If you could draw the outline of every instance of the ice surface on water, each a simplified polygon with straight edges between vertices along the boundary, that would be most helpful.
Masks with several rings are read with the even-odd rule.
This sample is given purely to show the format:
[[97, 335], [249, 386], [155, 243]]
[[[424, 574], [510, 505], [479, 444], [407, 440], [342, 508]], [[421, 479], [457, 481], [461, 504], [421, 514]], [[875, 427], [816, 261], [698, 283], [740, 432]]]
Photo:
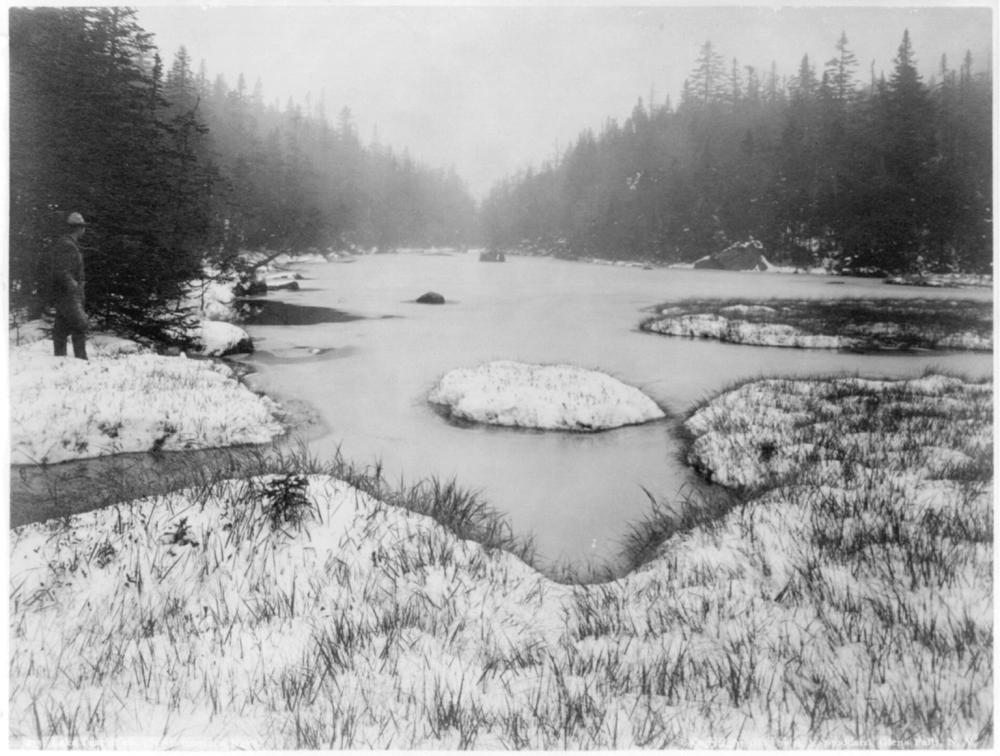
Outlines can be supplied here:
[[[381, 459], [390, 478], [454, 477], [510, 516], [518, 532], [535, 535], [539, 550], [552, 559], [592, 560], [614, 554], [630, 523], [648, 513], [649, 502], [641, 487], [674, 501], [680, 488], [696, 482], [678, 458], [670, 422], [623, 428], [585, 437], [490, 428], [459, 428], [441, 418], [427, 403], [427, 395], [450, 370], [501, 360], [540, 364], [564, 364], [604, 372], [644, 392], [675, 419], [734, 381], [774, 374], [821, 375], [843, 372], [875, 376], [920, 376], [928, 366], [988, 375], [992, 366], [989, 355], [849, 355], [831, 351], [745, 347], [708, 341], [665, 338], [639, 332], [637, 326], [657, 304], [697, 297], [742, 298], [815, 297], [956, 296], [954, 291], [886, 287], [876, 280], [856, 280], [831, 288], [827, 277], [689, 270], [656, 270], [512, 257], [503, 265], [483, 265], [473, 255], [439, 256], [400, 254], [359, 258], [354, 265], [302, 265], [303, 291], [271, 295], [293, 304], [335, 308], [364, 316], [355, 322], [294, 326], [248, 326], [259, 350], [273, 354], [308, 345], [346, 358], [319, 362], [271, 364], [249, 360], [258, 370], [254, 386], [309, 402], [321, 413], [331, 435], [310, 445], [321, 457], [340, 449], [350, 458], [367, 465]], [[412, 299], [427, 290], [440, 291], [452, 305], [424, 309]], [[989, 298], [990, 291], [963, 290], [961, 296]]]

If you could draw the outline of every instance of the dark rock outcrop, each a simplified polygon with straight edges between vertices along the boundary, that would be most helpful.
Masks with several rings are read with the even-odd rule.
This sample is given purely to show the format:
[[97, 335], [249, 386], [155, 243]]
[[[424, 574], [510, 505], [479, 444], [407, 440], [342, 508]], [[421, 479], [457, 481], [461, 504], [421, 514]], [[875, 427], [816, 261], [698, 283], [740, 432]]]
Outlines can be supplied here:
[[725, 269], [721, 263], [712, 256], [706, 256], [695, 261], [693, 265], [694, 269], [706, 269], [721, 270]]
[[265, 281], [251, 280], [240, 281], [234, 288], [235, 295], [239, 297], [244, 296], [259, 296], [267, 293], [268, 287]]
[[767, 270], [769, 266], [764, 256], [763, 246], [759, 241], [752, 239], [746, 242], [737, 242], [719, 252], [695, 261], [694, 265], [695, 269], [713, 269], [739, 271], [757, 270], [762, 271]]
[[254, 345], [251, 337], [248, 334], [246, 337], [241, 339], [233, 345], [228, 347], [220, 352], [219, 356], [223, 356], [239, 354], [252, 354], [254, 351]]
[[445, 298], [441, 294], [431, 291], [433, 292], [427, 292], [416, 299], [416, 303], [427, 304], [433, 304], [438, 305], [445, 304]]

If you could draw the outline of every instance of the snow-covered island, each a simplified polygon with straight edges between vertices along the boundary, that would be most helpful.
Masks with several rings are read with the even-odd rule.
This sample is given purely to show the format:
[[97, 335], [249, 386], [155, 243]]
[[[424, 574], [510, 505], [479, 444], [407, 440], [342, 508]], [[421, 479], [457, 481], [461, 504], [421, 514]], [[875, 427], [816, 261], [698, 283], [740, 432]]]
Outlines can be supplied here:
[[985, 747], [992, 735], [992, 386], [931, 375], [917, 381], [760, 381], [742, 386], [700, 406], [688, 419], [691, 461], [705, 474], [743, 491], [742, 503], [705, 513], [659, 514], [659, 539], [642, 564], [620, 580], [596, 585], [559, 585], [504, 551], [464, 539], [432, 520], [327, 475], [284, 474], [225, 481], [13, 530], [10, 535], [9, 733], [11, 747], [85, 748], [612, 749], [687, 747]]
[[655, 315], [640, 324], [642, 330], [663, 335], [711, 339], [745, 345], [823, 349], [892, 350], [924, 349], [989, 351], [993, 348], [992, 303], [969, 300], [885, 299], [874, 300], [835, 299], [831, 300], [769, 300], [765, 302], [746, 302], [723, 300], [689, 300], [658, 306]]
[[451, 417], [461, 420], [497, 425], [552, 430], [597, 431], [661, 419], [665, 414], [654, 401], [639, 390], [603, 373], [568, 365], [539, 365], [505, 361], [496, 361], [472, 368], [461, 368], [446, 373], [428, 396], [428, 401], [442, 408]]

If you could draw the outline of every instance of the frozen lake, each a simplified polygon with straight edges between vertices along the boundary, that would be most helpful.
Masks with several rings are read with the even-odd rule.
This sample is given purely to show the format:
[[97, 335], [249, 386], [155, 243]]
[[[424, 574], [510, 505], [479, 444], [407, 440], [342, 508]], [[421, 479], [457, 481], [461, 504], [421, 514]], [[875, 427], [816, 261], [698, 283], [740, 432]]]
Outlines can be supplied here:
[[[637, 331], [645, 308], [669, 300], [693, 297], [886, 297], [991, 298], [990, 290], [944, 290], [886, 286], [880, 280], [608, 266], [537, 258], [509, 257], [505, 264], [481, 264], [475, 254], [402, 254], [361, 257], [356, 262], [301, 265], [301, 291], [272, 293], [268, 298], [292, 305], [336, 308], [354, 319], [304, 325], [248, 325], [259, 351], [243, 361], [256, 368], [250, 384], [279, 398], [303, 401], [315, 408], [326, 427], [325, 434], [308, 442], [312, 453], [331, 457], [339, 447], [347, 458], [363, 465], [381, 459], [389, 481], [455, 477], [507, 516], [518, 533], [533, 535], [543, 561], [577, 563], [613, 559], [629, 526], [650, 510], [643, 488], [668, 501], [699, 481], [679, 460], [675, 424], [698, 402], [740, 379], [771, 375], [820, 375], [844, 373], [891, 377], [914, 377], [933, 367], [980, 377], [992, 373], [991, 354], [861, 354], [743, 346], [658, 336]], [[667, 420], [590, 435], [450, 425], [425, 402], [429, 391], [446, 371], [501, 359], [541, 363], [566, 363], [605, 372], [648, 393], [668, 414]], [[447, 305], [417, 305], [413, 300], [428, 290], [442, 293]]]

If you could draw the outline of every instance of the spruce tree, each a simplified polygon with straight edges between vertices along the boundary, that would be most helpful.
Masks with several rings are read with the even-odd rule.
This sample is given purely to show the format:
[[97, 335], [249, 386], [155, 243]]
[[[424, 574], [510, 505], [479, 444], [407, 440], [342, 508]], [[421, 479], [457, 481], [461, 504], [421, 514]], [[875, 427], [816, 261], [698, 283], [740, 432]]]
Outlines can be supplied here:
[[852, 94], [854, 85], [853, 80], [854, 70], [857, 66], [856, 56], [848, 48], [848, 39], [846, 33], [842, 31], [841, 35], [836, 44], [837, 55], [826, 63], [830, 83], [836, 100], [840, 103], [845, 103]]
[[702, 45], [696, 62], [696, 66], [690, 76], [693, 97], [695, 101], [704, 104], [724, 99], [726, 95], [725, 86], [725, 65], [723, 56], [716, 51], [710, 39]]

